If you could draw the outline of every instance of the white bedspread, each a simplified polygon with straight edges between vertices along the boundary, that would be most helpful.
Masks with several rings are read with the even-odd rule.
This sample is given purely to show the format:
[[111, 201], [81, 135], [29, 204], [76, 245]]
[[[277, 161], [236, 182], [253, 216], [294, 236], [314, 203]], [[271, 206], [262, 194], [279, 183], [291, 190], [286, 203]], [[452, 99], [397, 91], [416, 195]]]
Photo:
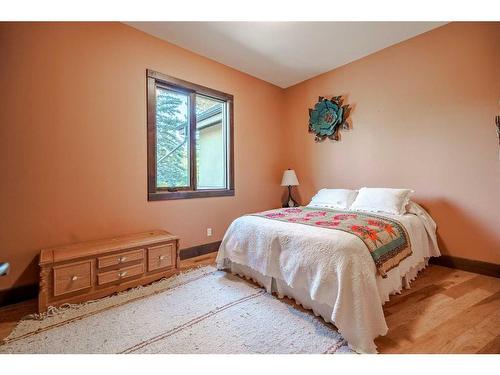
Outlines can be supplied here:
[[376, 347], [373, 341], [375, 337], [387, 334], [387, 328], [381, 305], [387, 300], [389, 295], [400, 290], [402, 277], [418, 264], [432, 256], [440, 256], [435, 233], [435, 221], [419, 206], [412, 202], [410, 213], [402, 216], [385, 215], [403, 224], [409, 235], [413, 254], [401, 262], [398, 267], [389, 271], [386, 279], [382, 279], [377, 273], [375, 265], [364, 243], [355, 235], [342, 231], [274, 220], [253, 216], [244, 216], [237, 219], [230, 225], [221, 244], [217, 258], [217, 264], [220, 269], [227, 268], [230, 263], [236, 263], [249, 267], [263, 275], [281, 280], [294, 289], [307, 291], [311, 300], [333, 307], [331, 319], [347, 341], [352, 349], [358, 352], [375, 353]]

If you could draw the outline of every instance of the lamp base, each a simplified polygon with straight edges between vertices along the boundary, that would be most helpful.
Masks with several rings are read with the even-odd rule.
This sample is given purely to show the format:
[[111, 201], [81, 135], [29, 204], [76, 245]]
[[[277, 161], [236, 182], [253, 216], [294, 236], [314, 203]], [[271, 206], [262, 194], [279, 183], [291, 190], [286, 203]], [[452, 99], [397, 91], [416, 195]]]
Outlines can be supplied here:
[[284, 208], [295, 207], [299, 207], [299, 204], [293, 198], [291, 194], [291, 186], [288, 186], [288, 197], [282, 207]]

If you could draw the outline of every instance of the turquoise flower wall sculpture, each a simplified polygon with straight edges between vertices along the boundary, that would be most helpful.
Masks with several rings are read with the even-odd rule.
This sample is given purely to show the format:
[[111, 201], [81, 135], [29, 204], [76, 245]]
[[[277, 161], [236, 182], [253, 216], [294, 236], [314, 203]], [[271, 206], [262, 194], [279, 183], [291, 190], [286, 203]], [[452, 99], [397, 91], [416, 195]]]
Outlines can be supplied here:
[[349, 124], [347, 121], [351, 109], [349, 105], [343, 105], [343, 98], [340, 96], [336, 96], [329, 100], [323, 97], [319, 97], [319, 101], [315, 104], [314, 109], [309, 109], [309, 132], [314, 133], [316, 142], [323, 141], [326, 137], [337, 141], [340, 139], [339, 130], [342, 129], [349, 129]]

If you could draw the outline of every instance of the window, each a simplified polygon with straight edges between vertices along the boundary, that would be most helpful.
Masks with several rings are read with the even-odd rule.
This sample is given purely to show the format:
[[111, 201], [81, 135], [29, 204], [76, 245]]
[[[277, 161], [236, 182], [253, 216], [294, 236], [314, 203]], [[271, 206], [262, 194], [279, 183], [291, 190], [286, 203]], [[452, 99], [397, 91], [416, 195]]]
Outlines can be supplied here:
[[148, 70], [147, 74], [148, 178], [148, 200], [161, 200], [234, 195], [233, 160], [233, 96]]

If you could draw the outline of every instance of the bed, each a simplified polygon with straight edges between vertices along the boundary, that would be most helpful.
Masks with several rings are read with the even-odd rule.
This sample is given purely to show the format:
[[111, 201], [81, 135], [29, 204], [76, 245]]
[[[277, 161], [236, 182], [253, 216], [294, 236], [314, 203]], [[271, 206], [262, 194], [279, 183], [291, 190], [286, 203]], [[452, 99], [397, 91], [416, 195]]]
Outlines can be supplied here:
[[[338, 228], [316, 226], [296, 220], [287, 220], [286, 215], [307, 217], [310, 207], [300, 207], [288, 214], [285, 209], [275, 210], [240, 217], [231, 224], [224, 237], [217, 256], [217, 267], [253, 280], [262, 286], [270, 293], [275, 293], [280, 298], [288, 296], [326, 321], [334, 324], [353, 350], [360, 353], [376, 353], [375, 337], [386, 334], [388, 330], [382, 307], [391, 294], [399, 293], [403, 288], [409, 288], [410, 282], [416, 278], [418, 272], [427, 266], [429, 258], [440, 255], [436, 238], [436, 224], [426, 211], [416, 203], [409, 201], [407, 212], [402, 215], [379, 213], [375, 215], [367, 214], [381, 220], [399, 225], [407, 237], [412, 251], [384, 271], [380, 270], [362, 237]], [[340, 218], [360, 213], [349, 210], [314, 208], [315, 212], [325, 211], [329, 217]]]

